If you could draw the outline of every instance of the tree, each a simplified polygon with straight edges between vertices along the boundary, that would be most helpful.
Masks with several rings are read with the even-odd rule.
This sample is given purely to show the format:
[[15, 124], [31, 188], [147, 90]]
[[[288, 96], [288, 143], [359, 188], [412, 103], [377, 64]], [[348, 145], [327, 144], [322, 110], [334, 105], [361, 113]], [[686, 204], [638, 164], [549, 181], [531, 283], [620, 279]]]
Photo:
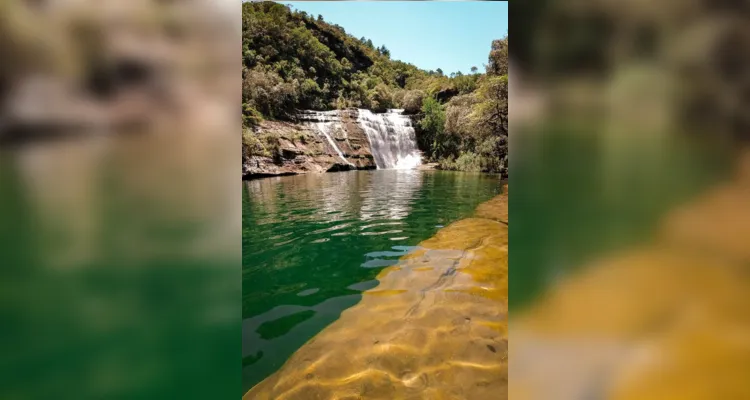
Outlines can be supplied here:
[[443, 70], [439, 68], [437, 68], [436, 71], [438, 75], [443, 76]]
[[487, 72], [488, 74], [500, 76], [508, 74], [508, 38], [507, 36], [502, 39], [492, 41], [491, 51], [489, 57], [489, 64], [487, 67]]
[[429, 156], [434, 159], [440, 157], [441, 153], [440, 149], [442, 146], [441, 140], [443, 135], [445, 122], [445, 112], [442, 105], [433, 97], [427, 97], [423, 99], [422, 110], [424, 116], [419, 123], [422, 133], [418, 138], [423, 148], [429, 149]]
[[421, 90], [410, 90], [405, 93], [402, 101], [400, 105], [408, 114], [415, 114], [421, 111], [423, 102], [424, 101], [425, 93]]
[[377, 112], [384, 112], [389, 108], [393, 108], [394, 105], [392, 100], [393, 96], [391, 88], [384, 84], [380, 82], [375, 88], [371, 90], [369, 96], [372, 109]]
[[475, 74], [476, 72], [477, 74], [478, 68], [476, 66], [472, 66], [471, 68], [471, 72]]
[[390, 57], [390, 52], [386, 47], [385, 45], [382, 45], [378, 50], [381, 54], [387, 57]]
[[371, 39], [367, 39], [366, 44], [369, 48], [373, 49], [374, 47], [374, 45]]

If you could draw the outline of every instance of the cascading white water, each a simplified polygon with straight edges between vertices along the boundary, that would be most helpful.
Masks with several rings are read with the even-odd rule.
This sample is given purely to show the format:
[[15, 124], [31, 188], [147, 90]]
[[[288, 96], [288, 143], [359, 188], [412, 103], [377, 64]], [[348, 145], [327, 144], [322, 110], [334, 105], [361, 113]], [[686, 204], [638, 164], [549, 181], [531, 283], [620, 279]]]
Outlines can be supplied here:
[[337, 111], [304, 111], [302, 115], [303, 119], [309, 119], [318, 122], [310, 122], [322, 136], [326, 138], [327, 141], [344, 163], [350, 166], [355, 166], [347, 160], [334, 139], [331, 134], [336, 127], [343, 129], [341, 123], [341, 119]]
[[[364, 131], [370, 144], [370, 148], [378, 169], [413, 169], [421, 164], [421, 154], [417, 147], [415, 132], [408, 117], [403, 115], [403, 110], [397, 109], [389, 109], [386, 113], [376, 114], [366, 109], [358, 109], [357, 123]], [[325, 138], [331, 147], [346, 165], [355, 166], [347, 160], [334, 138], [334, 133], [338, 130], [346, 133], [342, 121], [340, 111], [318, 111], [304, 110], [299, 115], [300, 119], [310, 124], [318, 134]]]
[[372, 153], [378, 169], [413, 169], [421, 164], [421, 154], [417, 148], [415, 132], [408, 117], [403, 115], [403, 110], [389, 109], [387, 113], [375, 114], [368, 110], [360, 109], [358, 115], [358, 123], [364, 130], [370, 142]]
[[343, 161], [350, 166], [355, 166], [347, 160], [342, 152], [332, 137], [330, 133], [334, 126], [335, 122], [319, 122], [315, 124], [318, 131], [320, 131], [325, 137], [329, 143]]

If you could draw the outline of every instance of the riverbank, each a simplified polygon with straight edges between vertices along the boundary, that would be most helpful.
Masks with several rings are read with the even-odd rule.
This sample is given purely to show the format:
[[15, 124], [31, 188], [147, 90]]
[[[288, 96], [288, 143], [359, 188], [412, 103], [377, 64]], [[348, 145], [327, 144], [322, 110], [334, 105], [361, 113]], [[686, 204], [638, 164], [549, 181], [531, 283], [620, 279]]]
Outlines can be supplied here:
[[321, 121], [313, 114], [304, 114], [300, 122], [264, 121], [257, 126], [243, 132], [243, 159], [242, 172], [244, 180], [273, 176], [302, 174], [312, 172], [317, 173], [337, 171], [375, 169], [376, 164], [367, 135], [357, 123], [358, 110], [342, 110], [327, 116], [332, 121]]
[[341, 110], [321, 111], [302, 110], [297, 112], [295, 122], [273, 121], [264, 121], [252, 128], [246, 128], [243, 134], [243, 180], [272, 176], [301, 174], [311, 172], [319, 173], [352, 170], [381, 169], [409, 169], [418, 167], [421, 162], [421, 155], [417, 147], [415, 132], [409, 116], [403, 114], [403, 110], [389, 110], [383, 113], [375, 113], [365, 109], [350, 108]]
[[289, 399], [338, 398], [357, 395], [372, 399], [385, 399], [414, 397], [437, 398], [450, 394], [458, 398], [485, 399], [507, 399], [508, 340], [507, 335], [508, 255], [507, 184], [502, 194], [479, 206], [473, 216], [453, 223], [439, 230], [435, 236], [420, 243], [415, 251], [401, 258], [400, 262], [379, 272], [377, 286], [364, 292], [360, 302], [342, 313], [340, 317], [294, 353], [279, 371], [250, 390], [243, 398], [257, 400], [283, 398]]

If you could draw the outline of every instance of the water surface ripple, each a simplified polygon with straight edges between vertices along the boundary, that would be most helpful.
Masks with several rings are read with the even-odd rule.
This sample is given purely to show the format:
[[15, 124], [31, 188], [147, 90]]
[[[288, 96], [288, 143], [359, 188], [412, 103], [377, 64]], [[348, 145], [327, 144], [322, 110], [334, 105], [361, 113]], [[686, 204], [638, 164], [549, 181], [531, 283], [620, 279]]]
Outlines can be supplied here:
[[304, 175], [263, 179], [243, 182], [243, 381], [243, 392], [274, 372], [304, 343], [339, 317], [342, 311], [355, 305], [361, 298], [361, 292], [376, 287], [376, 276], [383, 268], [396, 264], [399, 258], [416, 250], [416, 244], [436, 233], [440, 227], [472, 214], [477, 205], [500, 192], [497, 176], [483, 174], [406, 170], [376, 170]]

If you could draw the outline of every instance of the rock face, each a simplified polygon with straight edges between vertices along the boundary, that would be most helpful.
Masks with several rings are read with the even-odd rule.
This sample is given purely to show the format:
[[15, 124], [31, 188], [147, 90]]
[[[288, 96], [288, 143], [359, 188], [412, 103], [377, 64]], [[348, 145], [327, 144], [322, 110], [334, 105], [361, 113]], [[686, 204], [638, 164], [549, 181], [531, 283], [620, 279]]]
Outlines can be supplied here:
[[243, 141], [243, 179], [251, 179], [272, 176], [289, 175], [313, 172], [317, 173], [357, 169], [375, 169], [376, 165], [366, 134], [357, 123], [357, 109], [319, 113], [301, 113], [297, 122], [264, 121], [251, 133], [245, 133], [253, 136], [259, 142], [262, 149]]

